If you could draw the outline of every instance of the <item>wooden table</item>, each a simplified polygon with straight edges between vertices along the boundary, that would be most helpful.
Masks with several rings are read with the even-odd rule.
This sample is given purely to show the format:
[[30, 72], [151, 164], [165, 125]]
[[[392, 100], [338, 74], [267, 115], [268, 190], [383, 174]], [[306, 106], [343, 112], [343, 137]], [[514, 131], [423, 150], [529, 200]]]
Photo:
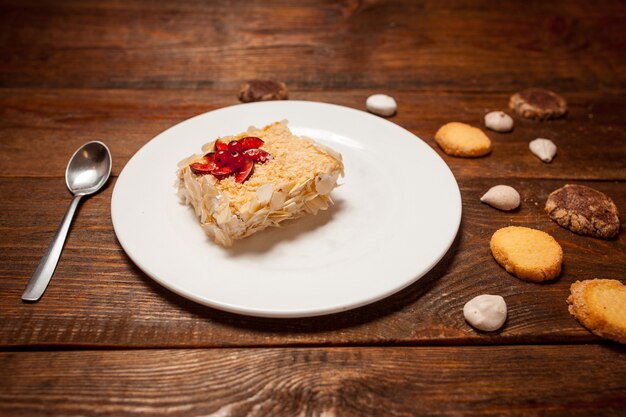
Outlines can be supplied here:
[[[202, 2], [2, 0], [0, 10], [0, 410], [1, 415], [345, 416], [542, 415], [619, 416], [626, 410], [626, 359], [624, 346], [594, 337], [568, 314], [566, 301], [572, 281], [597, 277], [625, 280], [626, 233], [610, 241], [576, 235], [552, 222], [542, 210], [548, 193], [567, 183], [586, 184], [610, 195], [624, 214], [626, 209], [626, 3], [618, 1], [581, 2], [346, 1]], [[237, 103], [238, 84], [254, 77], [286, 81], [293, 99], [321, 101], [362, 109], [367, 95], [380, 92], [396, 97], [400, 110], [390, 120], [418, 135], [438, 152], [454, 172], [463, 195], [463, 221], [453, 248], [429, 274], [398, 294], [357, 310], [320, 318], [275, 320], [239, 316], [198, 305], [174, 294], [152, 281], [130, 261], [115, 238], [110, 216], [110, 200], [117, 176], [130, 157], [161, 130], [197, 114]], [[50, 286], [40, 303], [24, 304], [19, 297], [54, 233], [71, 198], [62, 180], [67, 160], [78, 146], [90, 139], [103, 139], [113, 152], [113, 177], [103, 192], [83, 202]], [[506, 109], [511, 93], [532, 86], [551, 88], [567, 98], [570, 110], [566, 119], [541, 123], [518, 119], [512, 134], [488, 133], [494, 143], [492, 155], [474, 160], [443, 155], [432, 137], [443, 123], [460, 120], [480, 127], [487, 110]], [[492, 260], [488, 244], [492, 232], [506, 225], [530, 226], [551, 233], [564, 248], [564, 270], [558, 280], [542, 285], [523, 282], [508, 274]], [[478, 333], [465, 323], [461, 308], [473, 296], [485, 293], [501, 294], [508, 302], [509, 318], [502, 332], [493, 334]], [[511, 213], [497, 211], [479, 202], [480, 195], [499, 182], [516, 187], [522, 195], [522, 208]], [[545, 165], [528, 151], [528, 141], [538, 137], [550, 137], [559, 145], [557, 159]]]

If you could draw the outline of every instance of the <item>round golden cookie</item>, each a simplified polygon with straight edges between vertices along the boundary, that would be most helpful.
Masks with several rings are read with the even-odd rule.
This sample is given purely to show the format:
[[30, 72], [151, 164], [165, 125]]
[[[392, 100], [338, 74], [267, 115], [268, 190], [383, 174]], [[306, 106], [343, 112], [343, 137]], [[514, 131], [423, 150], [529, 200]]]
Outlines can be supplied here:
[[493, 235], [490, 242], [491, 251], [496, 261], [510, 273], [523, 280], [538, 282], [554, 279], [560, 274], [563, 257], [563, 252], [561, 247], [553, 237], [542, 231], [524, 227], [510, 226], [497, 230]]
[[590, 280], [577, 281], [570, 286], [571, 294], [567, 300], [569, 312], [585, 327], [593, 333], [601, 337], [613, 340], [626, 345], [626, 286], [619, 281], [608, 279], [594, 279]]
[[488, 154], [491, 150], [491, 142], [488, 136], [482, 130], [463, 123], [455, 122], [451, 122], [442, 126], [437, 132], [435, 136], [435, 140], [445, 153], [453, 156], [466, 157], [476, 157]]

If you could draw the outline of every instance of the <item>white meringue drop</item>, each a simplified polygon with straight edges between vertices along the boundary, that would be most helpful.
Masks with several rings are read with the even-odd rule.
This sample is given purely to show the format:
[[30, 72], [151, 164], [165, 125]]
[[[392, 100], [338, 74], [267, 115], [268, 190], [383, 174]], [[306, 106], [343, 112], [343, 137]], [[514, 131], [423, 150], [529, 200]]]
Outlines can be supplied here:
[[506, 132], [510, 132], [513, 128], [514, 123], [512, 118], [507, 114], [502, 111], [493, 111], [486, 114], [484, 118], [484, 122], [486, 127], [494, 131], [503, 133]]
[[366, 106], [369, 111], [375, 114], [386, 117], [392, 115], [396, 112], [397, 108], [397, 104], [394, 98], [390, 96], [382, 94], [376, 94], [368, 97], [366, 101]]
[[519, 193], [512, 187], [505, 185], [497, 185], [490, 188], [480, 199], [480, 201], [500, 210], [509, 211], [519, 207], [521, 199]]
[[484, 294], [476, 297], [467, 302], [463, 307], [463, 311], [465, 319], [470, 325], [479, 330], [486, 331], [495, 331], [502, 327], [506, 320], [507, 316], [507, 306], [502, 296]]
[[534, 154], [545, 163], [550, 163], [553, 159], [557, 152], [557, 148], [555, 144], [551, 140], [543, 138], [537, 138], [529, 143], [529, 148], [533, 154]]

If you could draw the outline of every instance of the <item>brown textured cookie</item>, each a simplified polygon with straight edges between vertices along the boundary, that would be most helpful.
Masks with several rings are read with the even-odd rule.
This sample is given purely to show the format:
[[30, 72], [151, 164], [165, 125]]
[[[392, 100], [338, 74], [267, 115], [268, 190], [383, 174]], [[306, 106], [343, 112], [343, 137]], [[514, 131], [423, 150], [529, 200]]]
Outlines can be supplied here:
[[551, 218], [561, 226], [581, 235], [588, 235], [600, 238], [613, 238], [619, 233], [620, 225], [619, 213], [613, 201], [603, 193], [592, 188], [580, 185], [573, 185], [569, 184], [556, 190], [550, 194], [546, 202], [545, 209]]
[[601, 337], [613, 340], [623, 344], [626, 344], [626, 287], [620, 281], [607, 279], [594, 279], [590, 280], [577, 281], [570, 286], [571, 295], [567, 299], [569, 312], [585, 327], [593, 333]]
[[481, 130], [464, 123], [455, 122], [451, 122], [444, 125], [436, 132], [435, 139], [437, 143], [442, 149], [446, 153], [453, 156], [468, 157], [476, 157], [488, 154], [491, 150], [491, 142], [488, 136]]
[[564, 98], [552, 91], [540, 88], [530, 88], [514, 94], [510, 98], [509, 106], [513, 110], [520, 116], [525, 118], [542, 120], [559, 118], [565, 115], [567, 111], [567, 104]]
[[524, 227], [510, 226], [497, 230], [493, 235], [490, 242], [490, 249], [496, 261], [510, 273], [523, 280], [538, 282], [554, 279], [560, 274], [563, 257], [563, 252], [561, 247], [553, 237], [542, 231]]
[[288, 98], [288, 91], [286, 85], [282, 82], [277, 82], [269, 80], [250, 80], [243, 84], [240, 88], [238, 95], [239, 100], [243, 102], [265, 101], [270, 100], [284, 100]]

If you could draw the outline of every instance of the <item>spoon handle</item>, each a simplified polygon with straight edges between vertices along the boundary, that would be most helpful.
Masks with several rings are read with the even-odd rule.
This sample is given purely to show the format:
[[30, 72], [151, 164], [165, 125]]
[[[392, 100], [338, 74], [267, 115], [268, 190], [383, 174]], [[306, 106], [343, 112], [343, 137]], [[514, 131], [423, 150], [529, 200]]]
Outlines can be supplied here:
[[81, 199], [82, 195], [76, 195], [69, 206], [59, 227], [37, 268], [28, 283], [22, 295], [22, 300], [27, 301], [38, 301], [41, 297], [46, 289], [54, 272], [61, 254], [69, 229], [77, 207]]

